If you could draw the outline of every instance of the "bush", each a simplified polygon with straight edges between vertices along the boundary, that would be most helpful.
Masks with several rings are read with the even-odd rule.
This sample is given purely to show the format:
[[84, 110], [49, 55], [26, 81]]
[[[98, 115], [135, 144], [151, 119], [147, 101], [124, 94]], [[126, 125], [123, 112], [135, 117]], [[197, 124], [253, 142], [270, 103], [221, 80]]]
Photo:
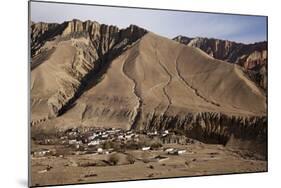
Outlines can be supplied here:
[[138, 144], [138, 148], [147, 147], [151, 145], [151, 141], [148, 139], [142, 139], [144, 140], [140, 140]]
[[127, 158], [127, 160], [130, 164], [134, 164], [135, 162], [135, 157], [134, 157], [131, 155], [127, 155], [126, 160]]
[[46, 128], [32, 127], [31, 130], [31, 138], [36, 141], [38, 140], [51, 139], [58, 138], [58, 130], [55, 128]]
[[149, 161], [149, 154], [146, 152], [142, 152], [141, 157], [143, 162], [145, 163], [149, 163], [150, 159]]
[[122, 148], [121, 147], [120, 143], [118, 143], [110, 141], [107, 141], [103, 143], [102, 148], [104, 149], [108, 149], [112, 148], [116, 151], [118, 151]]
[[105, 141], [107, 142], [104, 142], [102, 147], [103, 149], [107, 149], [111, 148], [112, 144], [110, 141]]
[[112, 142], [111, 147], [116, 151], [120, 151], [121, 150], [121, 146], [120, 143], [118, 143]]
[[177, 135], [178, 135], [182, 136], [186, 134], [185, 133], [183, 130], [180, 130], [176, 129], [175, 131], [174, 129], [174, 133]]
[[149, 165], [148, 168], [153, 169], [154, 169], [154, 166], [153, 165]]
[[109, 160], [110, 164], [114, 165], [118, 165], [116, 164], [118, 163], [120, 159], [118, 155], [116, 154], [112, 154], [111, 156], [110, 154]]
[[162, 143], [158, 142], [155, 142], [151, 144], [151, 148], [154, 149], [158, 149], [162, 147], [163, 146]]
[[128, 149], [135, 150], [140, 148], [138, 143], [132, 142], [128, 142], [127, 144], [126, 142], [125, 148]]

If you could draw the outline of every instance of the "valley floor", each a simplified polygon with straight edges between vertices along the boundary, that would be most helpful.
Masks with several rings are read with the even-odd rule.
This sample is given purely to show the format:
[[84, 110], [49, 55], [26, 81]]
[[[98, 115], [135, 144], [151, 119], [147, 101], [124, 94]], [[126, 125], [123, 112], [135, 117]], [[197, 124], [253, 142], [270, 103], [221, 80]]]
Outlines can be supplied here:
[[[123, 152], [115, 152], [114, 155], [118, 156], [118, 160], [117, 164], [110, 163], [110, 158], [113, 154], [74, 154], [54, 156], [32, 157], [31, 162], [31, 166], [32, 186], [56, 185], [63, 184], [90, 183], [113, 181], [118, 181], [144, 179], [149, 179], [173, 177], [193, 176], [221, 174], [255, 172], [263, 172], [267, 171], [267, 161], [250, 158], [245, 155], [241, 155], [242, 151], [238, 152], [219, 145], [198, 143], [192, 144], [164, 144], [163, 148], [177, 148], [187, 151], [179, 155], [173, 155], [162, 149], [144, 151], [140, 150], [130, 150]], [[61, 147], [54, 145], [33, 145], [33, 148], [39, 149], [43, 147], [49, 149]]]

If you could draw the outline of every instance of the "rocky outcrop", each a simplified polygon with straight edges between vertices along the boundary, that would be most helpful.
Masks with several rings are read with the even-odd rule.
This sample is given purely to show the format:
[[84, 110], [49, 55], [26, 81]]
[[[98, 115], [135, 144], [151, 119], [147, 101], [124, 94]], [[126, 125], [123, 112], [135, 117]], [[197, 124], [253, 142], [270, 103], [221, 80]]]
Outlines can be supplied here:
[[266, 89], [268, 84], [266, 83], [267, 79], [266, 74], [267, 76], [267, 42], [259, 42], [251, 44], [246, 44], [238, 43], [230, 41], [210, 38], [203, 38], [199, 37], [195, 38], [190, 38], [183, 36], [178, 36], [172, 39], [186, 45], [199, 48], [214, 58], [228, 62], [237, 64], [242, 66], [248, 74], [253, 81], [258, 84], [261, 88]]
[[183, 44], [188, 45], [189, 44], [192, 39], [193, 41], [193, 38], [191, 38], [184, 36], [180, 35], [172, 39]]
[[44, 23], [40, 22], [41, 23], [32, 23], [31, 26], [31, 32], [30, 30], [31, 38], [31, 42], [30, 40], [31, 46], [31, 56], [34, 57], [37, 53], [41, 52], [38, 50], [43, 46], [46, 41], [50, 39], [54, 34], [55, 36], [55, 31], [59, 31], [59, 24]]
[[[93, 77], [97, 78], [102, 75], [100, 72], [105, 71], [108, 66], [109, 62], [120, 54], [125, 50], [130, 47], [131, 44], [146, 34], [147, 31], [134, 25], [130, 25], [127, 29], [120, 29], [115, 26], [110, 26], [90, 21], [83, 22], [79, 20], [73, 20], [59, 24], [37, 23], [31, 24], [31, 53], [33, 58], [32, 60], [38, 59], [46, 54], [46, 52], [56, 47], [58, 43], [75, 39], [83, 39], [87, 41], [82, 42], [78, 40], [73, 42], [77, 51], [72, 63], [62, 69], [72, 78], [68, 79], [60, 79], [60, 88], [48, 99], [49, 113], [50, 117], [55, 117], [63, 113], [83, 91], [88, 81]], [[55, 41], [55, 45], [48, 47], [43, 45], [50, 41]]]

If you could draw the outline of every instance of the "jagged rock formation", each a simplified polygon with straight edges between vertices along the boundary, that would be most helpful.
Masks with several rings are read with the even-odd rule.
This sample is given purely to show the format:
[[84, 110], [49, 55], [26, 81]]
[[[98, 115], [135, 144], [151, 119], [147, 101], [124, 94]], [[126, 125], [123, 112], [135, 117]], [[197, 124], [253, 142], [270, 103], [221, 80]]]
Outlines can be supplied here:
[[[191, 137], [207, 142], [233, 145], [247, 141], [260, 143], [262, 149], [253, 149], [265, 151], [267, 128], [266, 105], [266, 95], [245, 74], [240, 66], [215, 59], [200, 50], [154, 34], [136, 26], [132, 25], [125, 29], [99, 24], [95, 22], [74, 20], [60, 24], [34, 23], [31, 27], [31, 48], [32, 52], [31, 93], [32, 126], [42, 124], [59, 127], [88, 126], [119, 127], [129, 129], [164, 129], [179, 130]], [[249, 58], [254, 59], [259, 56], [253, 55]]]
[[172, 39], [186, 45], [199, 48], [214, 58], [237, 64], [242, 66], [248, 74], [252, 80], [256, 82], [261, 88], [266, 89], [267, 87], [267, 42], [259, 42], [251, 44], [246, 44], [238, 43], [230, 41], [210, 38], [200, 38], [202, 37], [191, 38], [183, 36], [178, 36]]

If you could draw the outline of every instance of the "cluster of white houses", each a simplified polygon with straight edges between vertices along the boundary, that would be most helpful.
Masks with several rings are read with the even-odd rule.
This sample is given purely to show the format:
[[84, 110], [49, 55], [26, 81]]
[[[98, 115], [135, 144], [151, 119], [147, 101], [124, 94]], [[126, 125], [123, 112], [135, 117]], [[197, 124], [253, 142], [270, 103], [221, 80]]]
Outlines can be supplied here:
[[[124, 130], [117, 128], [111, 128], [107, 129], [103, 128], [98, 128], [98, 129], [85, 132], [79, 134], [78, 129], [74, 129], [70, 131], [67, 133], [68, 143], [70, 145], [78, 145], [85, 144], [89, 146], [96, 146], [101, 144], [106, 141], [110, 141], [108, 140], [124, 143], [128, 141], [139, 141], [139, 137], [140, 135], [145, 136], [150, 138], [154, 138], [155, 137], [160, 138], [164, 141], [167, 136], [171, 142], [171, 138], [169, 136], [169, 131], [167, 130], [162, 131], [158, 132], [157, 131], [145, 132], [141, 132], [141, 133], [130, 130]], [[66, 135], [60, 138], [62, 139], [66, 139]], [[172, 143], [176, 143], [178, 142], [174, 140]]]
[[[59, 135], [61, 136], [57, 139], [57, 143], [61, 144], [66, 145], [80, 151], [80, 152], [92, 150], [94, 147], [95, 153], [100, 154], [107, 154], [115, 150], [112, 148], [103, 148], [103, 143], [110, 141], [123, 144], [132, 141], [138, 143], [141, 138], [145, 137], [151, 139], [156, 139], [164, 144], [174, 143], [179, 144], [185, 144], [187, 138], [184, 136], [175, 135], [174, 133], [170, 133], [168, 130], [160, 131], [153, 131], [143, 132], [145, 131], [140, 132], [129, 130], [124, 130], [117, 128], [90, 128], [80, 129], [76, 128], [75, 129], [71, 129], [64, 131], [60, 132], [64, 134]], [[179, 155], [184, 153], [187, 151], [171, 148], [169, 148], [164, 151], [168, 154], [177, 154]], [[51, 153], [45, 150], [43, 151], [37, 151], [33, 152], [33, 156], [43, 156]], [[50, 139], [45, 139], [42, 143], [49, 144], [55, 143]], [[144, 146], [140, 149], [143, 151], [151, 150], [152, 148], [149, 146]]]

